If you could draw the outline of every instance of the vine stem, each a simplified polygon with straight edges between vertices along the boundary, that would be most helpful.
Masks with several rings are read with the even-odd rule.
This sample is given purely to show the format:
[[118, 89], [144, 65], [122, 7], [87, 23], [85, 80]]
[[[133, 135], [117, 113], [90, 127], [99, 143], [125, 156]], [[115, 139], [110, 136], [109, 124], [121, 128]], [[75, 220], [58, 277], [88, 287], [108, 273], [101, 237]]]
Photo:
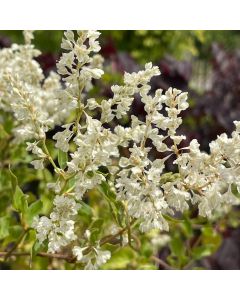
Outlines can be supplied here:
[[[27, 229], [20, 237], [19, 239], [13, 248], [9, 251], [4, 251], [0, 252], [0, 257], [5, 257], [5, 260], [9, 258], [11, 256], [19, 256], [17, 257], [24, 256], [31, 256], [31, 252], [18, 252], [14, 251], [18, 246], [24, 237], [25, 235], [30, 229]], [[40, 252], [36, 254], [36, 256], [43, 257], [61, 259], [65, 260], [70, 263], [74, 263], [76, 259], [75, 257], [68, 254], [54, 253]], [[101, 246], [109, 242], [110, 242], [120, 235], [124, 233], [128, 228], [126, 227], [117, 232], [116, 234], [103, 237], [100, 241], [100, 246]], [[90, 249], [90, 248], [88, 248], [83, 252], [88, 253]], [[131, 222], [131, 225], [134, 225], [134, 222]]]
[[27, 233], [28, 233], [31, 228], [29, 228], [25, 230], [20, 236], [13, 247], [7, 252], [5, 252], [4, 259], [6, 262], [7, 260], [12, 254], [13, 252], [14, 254], [14, 250], [16, 250], [19, 245], [25, 237]]
[[[36, 256], [41, 257], [52, 258], [65, 260], [70, 263], [74, 263], [75, 261], [75, 257], [70, 256], [66, 254], [61, 254], [55, 253], [57, 254], [52, 253], [40, 252], [36, 254]], [[155, 256], [151, 256], [151, 260], [155, 261], [157, 264], [163, 267], [167, 270], [176, 270], [159, 258]], [[22, 256], [28, 256], [32, 255], [28, 252], [11, 252], [11, 256], [21, 257]], [[10, 252], [0, 252], [0, 257], [6, 257], [6, 255]]]
[[[75, 127], [75, 133], [77, 133], [79, 129], [78, 126], [82, 115], [83, 109], [83, 107], [81, 101], [81, 97], [84, 86], [84, 84], [81, 84], [79, 80], [78, 81], [78, 89], [77, 106], [76, 112]], [[80, 64], [78, 67], [78, 71], [80, 70], [81, 66]]]
[[[66, 254], [61, 254], [55, 253], [57, 254], [50, 253], [40, 252], [36, 254], [36, 256], [52, 258], [63, 259], [69, 261], [73, 258]], [[6, 255], [13, 256], [29, 256], [32, 255], [28, 252], [14, 252], [12, 251], [9, 255], [9, 252], [5, 252], [4, 251], [0, 252], [0, 257], [6, 257]]]
[[[103, 237], [100, 241], [100, 246], [101, 246], [112, 240], [113, 240], [117, 237], [121, 235], [126, 231], [128, 230], [128, 226], [126, 226], [126, 227], [118, 231], [116, 234]], [[131, 226], [134, 225], [135, 221], [136, 220], [132, 220], [129, 225]]]
[[161, 259], [155, 256], [151, 256], [151, 260], [155, 261], [157, 264], [163, 267], [167, 270], [176, 270], [173, 268], [164, 261]]
[[56, 165], [50, 154], [48, 149], [46, 145], [46, 142], [45, 137], [42, 141], [44, 152], [45, 150], [45, 154], [46, 154], [48, 159], [56, 171], [59, 169]]

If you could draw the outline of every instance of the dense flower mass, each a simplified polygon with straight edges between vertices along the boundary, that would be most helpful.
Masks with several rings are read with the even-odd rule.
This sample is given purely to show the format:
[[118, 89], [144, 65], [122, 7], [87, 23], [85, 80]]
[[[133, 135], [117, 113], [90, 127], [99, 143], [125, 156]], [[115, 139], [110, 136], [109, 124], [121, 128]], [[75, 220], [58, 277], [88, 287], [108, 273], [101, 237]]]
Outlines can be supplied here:
[[[35, 169], [41, 170], [45, 168], [45, 164], [50, 163], [58, 176], [56, 182], [48, 182], [47, 187], [53, 191], [53, 208], [49, 216], [36, 217], [32, 225], [36, 231], [37, 238], [41, 244], [47, 241], [48, 251], [52, 253], [59, 252], [69, 247], [77, 262], [83, 264], [86, 269], [97, 269], [111, 258], [111, 252], [102, 248], [109, 239], [94, 238], [95, 232], [85, 228], [85, 233], [78, 229], [78, 214], [82, 207], [87, 192], [106, 188], [104, 196], [114, 205], [113, 220], [117, 225], [122, 236], [121, 245], [131, 242], [130, 226], [136, 223], [141, 233], [155, 229], [168, 231], [169, 226], [166, 216], [175, 216], [176, 212], [183, 212], [189, 208], [190, 203], [198, 206], [199, 215], [210, 218], [227, 210], [233, 205], [239, 204], [239, 199], [233, 191], [240, 193], [240, 122], [234, 121], [236, 128], [230, 138], [225, 134], [218, 136], [216, 140], [211, 142], [209, 153], [201, 152], [198, 141], [193, 139], [188, 147], [181, 148], [181, 142], [186, 138], [176, 132], [182, 121], [180, 113], [188, 108], [188, 94], [171, 87], [165, 92], [159, 89], [152, 94], [150, 82], [153, 77], [161, 75], [159, 68], [150, 63], [146, 64], [144, 70], [131, 74], [125, 73], [122, 85], [113, 85], [111, 99], [96, 99], [89, 96], [94, 80], [100, 79], [103, 74], [102, 66], [103, 60], [99, 54], [100, 48], [98, 40], [100, 33], [96, 31], [66, 31], [61, 46], [64, 52], [57, 64], [57, 73], [51, 73], [46, 79], [38, 63], [34, 59], [39, 53], [30, 42], [33, 38], [32, 32], [25, 32], [25, 45], [16, 45], [0, 51], [0, 107], [15, 116], [15, 143], [27, 141], [27, 148], [36, 158], [31, 163]], [[136, 94], [141, 98], [146, 114], [145, 120], [140, 120], [138, 116], [132, 115], [128, 126], [118, 125], [113, 127], [113, 122], [120, 121], [129, 113]], [[52, 136], [56, 147], [65, 159], [63, 166], [57, 165], [51, 156], [46, 144], [46, 132], [60, 124], [62, 129]], [[166, 173], [165, 163], [170, 157], [174, 157], [173, 163], [177, 173]], [[157, 158], [152, 155], [152, 148], [159, 154]], [[115, 237], [116, 233], [108, 236]]]
[[80, 205], [76, 203], [74, 199], [62, 196], [57, 195], [53, 201], [54, 209], [50, 215], [50, 219], [44, 216], [39, 219], [39, 221], [37, 217], [34, 221], [33, 225], [36, 229], [38, 241], [42, 242], [48, 238], [49, 243], [48, 244], [48, 251], [54, 253], [58, 251], [64, 246], [68, 245], [72, 241], [73, 241], [78, 237], [74, 233], [74, 221], [72, 217], [77, 214], [78, 208], [79, 210]]

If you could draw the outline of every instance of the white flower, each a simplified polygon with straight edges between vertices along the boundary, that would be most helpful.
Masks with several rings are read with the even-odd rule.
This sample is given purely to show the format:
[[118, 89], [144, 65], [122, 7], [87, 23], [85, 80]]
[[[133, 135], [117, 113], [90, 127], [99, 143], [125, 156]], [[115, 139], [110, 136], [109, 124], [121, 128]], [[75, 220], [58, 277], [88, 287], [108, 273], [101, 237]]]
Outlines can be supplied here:
[[99, 267], [107, 262], [111, 257], [111, 253], [110, 251], [96, 250], [97, 254], [96, 259], [96, 263], [97, 267]]
[[76, 256], [77, 260], [77, 261], [81, 261], [83, 257], [83, 253], [82, 253], [84, 249], [85, 248], [77, 247], [79, 246], [74, 246], [72, 251], [74, 256]]
[[92, 68], [84, 67], [81, 72], [81, 76], [82, 74], [83, 78], [87, 79], [91, 79], [92, 78], [97, 79], [102, 78], [100, 77], [104, 74], [103, 70], [96, 68]]
[[52, 183], [47, 183], [47, 188], [51, 189], [55, 191], [55, 193], [60, 193], [61, 189], [61, 182], [59, 181]]
[[90, 110], [94, 110], [96, 108], [100, 106], [96, 101], [94, 98], [91, 98], [87, 100], [87, 103], [88, 107]]
[[98, 269], [104, 264], [111, 258], [111, 252], [106, 250], [101, 250], [99, 246], [93, 248], [85, 255], [83, 255], [83, 252], [87, 247], [82, 248], [78, 246], [76, 246], [73, 248], [73, 252], [74, 256], [76, 256], [78, 262], [85, 264], [85, 270], [94, 270]]
[[73, 132], [70, 129], [70, 128], [72, 124], [69, 124], [62, 126], [67, 129], [60, 132], [57, 132], [53, 137], [53, 139], [57, 140], [55, 146], [60, 149], [64, 152], [68, 152], [69, 148], [69, 142], [72, 136], [73, 136]]
[[36, 230], [37, 232], [37, 237], [40, 243], [42, 243], [47, 237], [52, 228], [52, 223], [50, 219], [44, 216], [40, 218], [41, 219], [35, 217], [35, 218], [32, 225]]
[[31, 44], [31, 40], [34, 39], [33, 30], [25, 30], [24, 32], [23, 30], [24, 39], [26, 44], [30, 45]]
[[235, 121], [233, 122], [236, 127], [236, 132], [240, 133], [240, 121]]
[[42, 159], [40, 160], [35, 160], [30, 163], [34, 166], [35, 169], [44, 169], [44, 163], [43, 165], [44, 160]]
[[68, 30], [64, 32], [64, 34], [67, 40], [71, 41], [69, 42], [74, 42], [74, 32], [72, 30]]
[[178, 189], [173, 186], [174, 187], [171, 187], [169, 192], [167, 194], [166, 199], [170, 207], [172, 207], [179, 211], [183, 212], [189, 208], [187, 201], [191, 198], [189, 193]]
[[111, 106], [111, 102], [109, 102], [105, 100], [104, 99], [101, 103], [101, 107], [102, 111], [101, 119], [102, 123], [107, 123], [111, 121], [114, 117], [113, 113], [112, 112]]
[[74, 232], [74, 226], [75, 222], [72, 218], [76, 215], [80, 205], [73, 200], [75, 199], [64, 196], [56, 196], [54, 200], [54, 208], [51, 214], [50, 213], [50, 218], [45, 217], [41, 217], [38, 222], [36, 219], [33, 225], [37, 232], [37, 237], [41, 243], [48, 238], [48, 252], [54, 253], [61, 250], [61, 248], [67, 246], [70, 242], [75, 241], [77, 237]]

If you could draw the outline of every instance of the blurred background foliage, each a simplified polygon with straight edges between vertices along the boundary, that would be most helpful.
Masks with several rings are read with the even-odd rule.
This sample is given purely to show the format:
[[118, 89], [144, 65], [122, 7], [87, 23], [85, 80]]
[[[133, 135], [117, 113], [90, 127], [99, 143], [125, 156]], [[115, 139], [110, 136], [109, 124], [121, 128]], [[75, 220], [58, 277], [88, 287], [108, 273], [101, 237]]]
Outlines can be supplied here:
[[[232, 124], [233, 120], [240, 120], [240, 31], [190, 31], [139, 30], [135, 31], [103, 31], [99, 41], [102, 47], [101, 53], [105, 59], [105, 73], [102, 81], [97, 83], [92, 93], [94, 97], [104, 98], [111, 97], [111, 85], [121, 82], [123, 71], [131, 72], [139, 70], [145, 63], [151, 61], [160, 67], [162, 75], [152, 81], [152, 91], [161, 88], [165, 90], [171, 86], [178, 88], [189, 93], [190, 108], [182, 114], [183, 122], [180, 131], [187, 136], [185, 146], [195, 137], [200, 142], [202, 150], [207, 151], [209, 142], [223, 132], [230, 134], [233, 128]], [[229, 212], [223, 217], [214, 219], [210, 222], [197, 216], [196, 208], [192, 207], [189, 212], [174, 219], [167, 220], [171, 223], [170, 233], [157, 234], [153, 232], [148, 235], [141, 235], [135, 244], [142, 244], [138, 251], [127, 247], [114, 251], [112, 258], [103, 268], [108, 269], [167, 269], [168, 267], [180, 269], [240, 269], [240, 209], [236, 208]], [[38, 198], [42, 203], [41, 213], [47, 214], [51, 208], [51, 193], [45, 189], [45, 181], [54, 181], [53, 173], [50, 166], [48, 170], [36, 172], [28, 166], [32, 159], [31, 155], [26, 153], [25, 146], [9, 147], [12, 124], [11, 116], [0, 112], [0, 160], [1, 164], [0, 177], [0, 251], [11, 249], [17, 242], [22, 233], [22, 229], [19, 225], [19, 216], [17, 212], [12, 212], [9, 207], [11, 188], [8, 166], [9, 161], [13, 162], [12, 171], [17, 177], [24, 193], [28, 194], [29, 207]], [[65, 262], [36, 256], [33, 243], [35, 239], [33, 232], [29, 232], [24, 238], [32, 254], [31, 258], [19, 257], [0, 263], [0, 269], [28, 269], [32, 263], [34, 269], [70, 269], [79, 267]], [[60, 45], [63, 31], [35, 31], [34, 44], [43, 52], [37, 59], [46, 75], [55, 68], [55, 64], [60, 54]], [[106, 203], [102, 201], [98, 192], [94, 191], [86, 195], [84, 207], [79, 216], [84, 228], [91, 224], [92, 212], [91, 207], [94, 208], [95, 217], [100, 217], [107, 225], [108, 219], [105, 208]], [[8, 47], [13, 43], [23, 43], [22, 31], [0, 31], [0, 48]], [[144, 118], [145, 114], [142, 103], [136, 98], [131, 113], [136, 115], [140, 118]], [[52, 156], [57, 160], [58, 153], [49, 139], [49, 146]], [[121, 122], [128, 124], [128, 117]], [[51, 138], [54, 132], [50, 132], [47, 137]], [[169, 172], [174, 171], [169, 163]], [[6, 210], [11, 216], [6, 217]]]
[[[225, 46], [225, 50], [237, 49], [240, 45], [239, 31], [229, 31], [179, 30], [174, 31], [168, 30], [131, 30], [127, 31], [117, 30], [107, 30], [102, 32], [102, 35], [100, 39], [100, 44], [105, 43], [120, 51], [128, 52], [130, 55], [140, 63], [144, 63], [151, 58], [151, 61], [155, 62], [167, 55], [173, 56], [177, 59], [182, 59], [190, 54], [199, 58], [205, 59], [210, 57], [209, 49], [214, 41], [215, 42]], [[35, 46], [44, 53], [47, 52], [58, 53], [63, 33], [62, 30], [49, 31], [39, 30], [35, 32]], [[23, 39], [21, 31], [10, 31], [0, 31], [0, 35], [11, 43], [11, 42], [22, 43]]]

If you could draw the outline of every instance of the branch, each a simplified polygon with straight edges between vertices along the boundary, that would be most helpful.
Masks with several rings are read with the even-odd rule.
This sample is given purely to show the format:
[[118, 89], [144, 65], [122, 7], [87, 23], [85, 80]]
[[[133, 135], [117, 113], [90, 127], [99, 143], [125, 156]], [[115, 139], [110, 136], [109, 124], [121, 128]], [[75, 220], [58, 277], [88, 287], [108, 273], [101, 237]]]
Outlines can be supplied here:
[[[40, 252], [35, 255], [41, 257], [54, 258], [61, 259], [65, 260], [69, 262], [73, 262], [73, 258], [75, 261], [75, 258], [66, 254], [57, 254], [42, 252]], [[12, 253], [6, 252], [0, 252], [0, 257], [5, 257], [6, 255], [11, 256], [29, 256], [31, 255], [30, 252], [10, 252]]]
[[14, 251], [15, 250], [16, 250], [19, 245], [23, 240], [28, 232], [29, 232], [30, 228], [29, 228], [25, 230], [20, 236], [13, 247], [7, 252], [6, 251], [4, 260], [7, 261], [7, 259], [11, 256]]
[[[36, 254], [36, 256], [43, 257], [61, 259], [65, 260], [70, 263], [74, 263], [76, 259], [76, 257], [66, 254], [54, 253], [40, 252]], [[19, 244], [19, 242], [17, 242], [15, 246], [9, 251], [8, 252], [6, 251], [0, 252], [0, 257], [5, 257], [5, 260], [11, 256], [31, 256], [30, 252], [14, 252]], [[128, 228], [129, 227], [125, 227], [117, 232], [116, 234], [103, 237], [100, 241], [100, 246], [112, 241], [117, 237], [125, 232]], [[86, 248], [83, 253], [86, 254], [88, 253], [91, 247]], [[24, 235], [20, 236], [19, 241], [21, 241], [27, 232], [25, 230]], [[134, 225], [134, 221], [131, 221], [130, 225]]]
[[[124, 232], [128, 230], [129, 226], [126, 226], [126, 227], [120, 230], [115, 234], [114, 235], [110, 235], [103, 237], [100, 241], [100, 246], [101, 246], [111, 241], [112, 240], [113, 240], [117, 237], [123, 234]], [[134, 225], [135, 221], [136, 220], [132, 220], [129, 225], [131, 226]]]

